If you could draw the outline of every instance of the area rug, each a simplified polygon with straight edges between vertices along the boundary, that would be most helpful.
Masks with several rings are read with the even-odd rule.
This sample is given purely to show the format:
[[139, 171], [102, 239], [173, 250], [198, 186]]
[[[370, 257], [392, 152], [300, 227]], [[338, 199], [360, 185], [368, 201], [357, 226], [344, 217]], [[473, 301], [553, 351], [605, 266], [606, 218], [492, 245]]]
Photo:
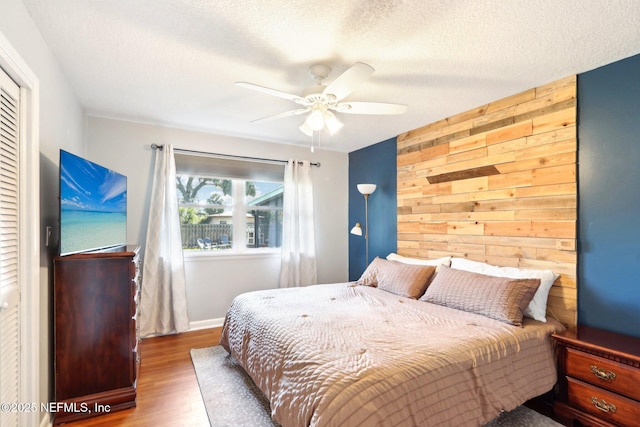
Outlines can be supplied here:
[[[220, 346], [191, 350], [191, 355], [201, 393], [207, 412], [211, 427], [280, 427], [270, 417], [269, 403], [262, 393], [235, 360]], [[512, 411], [504, 413], [483, 427], [562, 427], [562, 425], [524, 406], [520, 406]]]

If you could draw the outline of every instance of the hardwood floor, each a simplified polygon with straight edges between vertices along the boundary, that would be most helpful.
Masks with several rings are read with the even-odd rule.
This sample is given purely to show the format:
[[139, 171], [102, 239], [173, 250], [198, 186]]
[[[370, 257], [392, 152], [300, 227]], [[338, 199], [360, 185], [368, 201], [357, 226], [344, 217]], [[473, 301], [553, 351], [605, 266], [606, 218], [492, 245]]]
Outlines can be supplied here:
[[71, 427], [107, 427], [120, 426], [145, 427], [180, 426], [207, 427], [209, 423], [189, 353], [192, 348], [201, 348], [217, 345], [220, 337], [221, 327], [167, 336], [144, 339], [141, 344], [142, 361], [139, 373], [137, 393], [137, 407], [64, 424]]

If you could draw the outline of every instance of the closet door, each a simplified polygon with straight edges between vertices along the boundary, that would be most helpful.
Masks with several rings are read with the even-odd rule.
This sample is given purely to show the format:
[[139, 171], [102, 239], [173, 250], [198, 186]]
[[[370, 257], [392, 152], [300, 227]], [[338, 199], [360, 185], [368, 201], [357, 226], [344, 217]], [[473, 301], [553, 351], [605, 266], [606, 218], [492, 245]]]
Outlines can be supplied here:
[[[0, 68], [0, 401], [4, 404], [19, 404], [20, 370], [20, 334], [19, 315], [20, 285], [18, 257], [19, 247], [19, 210], [19, 134], [19, 88]], [[8, 407], [0, 412], [0, 425], [8, 427], [18, 426], [19, 407]]]

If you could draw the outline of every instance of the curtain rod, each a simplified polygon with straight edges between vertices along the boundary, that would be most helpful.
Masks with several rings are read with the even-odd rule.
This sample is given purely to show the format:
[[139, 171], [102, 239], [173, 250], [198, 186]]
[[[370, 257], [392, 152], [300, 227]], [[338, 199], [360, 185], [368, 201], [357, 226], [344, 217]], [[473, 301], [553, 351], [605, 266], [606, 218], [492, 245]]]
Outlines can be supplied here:
[[[273, 159], [254, 157], [242, 156], [225, 154], [205, 152], [201, 151], [183, 149], [175, 148], [174, 151], [176, 152], [188, 154], [209, 155], [225, 158], [247, 160], [262, 161], [282, 163], [287, 163], [286, 160]], [[154, 143], [150, 145], [153, 150], [158, 149], [162, 151], [165, 145], [159, 145]], [[321, 162], [311, 162], [309, 165], [319, 167], [321, 166]], [[300, 161], [299, 164], [303, 164]]]

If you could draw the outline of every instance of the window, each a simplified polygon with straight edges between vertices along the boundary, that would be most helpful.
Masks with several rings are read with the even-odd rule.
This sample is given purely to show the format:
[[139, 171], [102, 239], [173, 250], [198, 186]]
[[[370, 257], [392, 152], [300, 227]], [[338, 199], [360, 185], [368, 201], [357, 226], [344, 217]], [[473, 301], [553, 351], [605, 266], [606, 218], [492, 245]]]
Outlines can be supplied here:
[[176, 154], [178, 207], [179, 205], [183, 250], [190, 251], [217, 253], [240, 253], [262, 251], [281, 247], [282, 235], [283, 165], [268, 164], [267, 169], [260, 163], [214, 158]]
[[[246, 182], [247, 187], [246, 192], [244, 209], [247, 220], [246, 229], [246, 246], [255, 248], [272, 247], [281, 247], [282, 240], [283, 202], [283, 183], [255, 182]], [[251, 187], [255, 189], [253, 196], [248, 195]]]

